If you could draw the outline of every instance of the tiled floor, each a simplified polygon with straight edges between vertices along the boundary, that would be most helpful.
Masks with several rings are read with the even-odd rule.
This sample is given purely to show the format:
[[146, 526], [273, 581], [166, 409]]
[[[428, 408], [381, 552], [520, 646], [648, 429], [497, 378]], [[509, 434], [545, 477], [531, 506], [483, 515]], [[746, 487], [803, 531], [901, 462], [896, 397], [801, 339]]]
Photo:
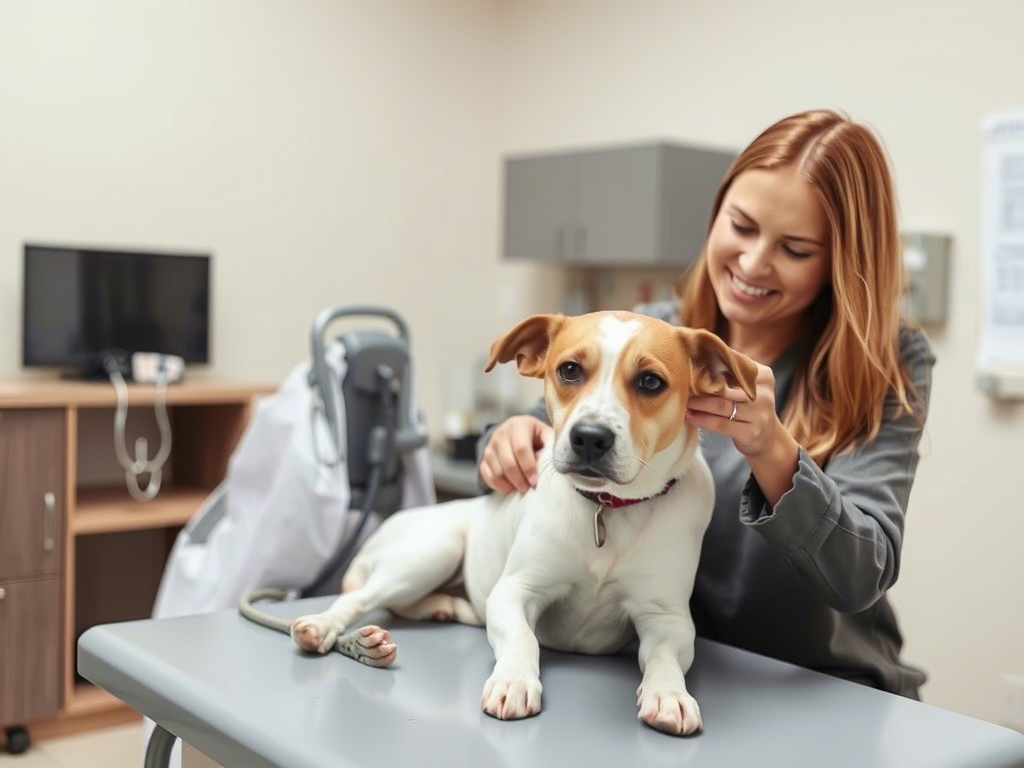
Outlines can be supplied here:
[[143, 726], [140, 722], [49, 740], [34, 742], [28, 751], [16, 757], [0, 750], [0, 768], [139, 768], [143, 763], [144, 748], [143, 741]]

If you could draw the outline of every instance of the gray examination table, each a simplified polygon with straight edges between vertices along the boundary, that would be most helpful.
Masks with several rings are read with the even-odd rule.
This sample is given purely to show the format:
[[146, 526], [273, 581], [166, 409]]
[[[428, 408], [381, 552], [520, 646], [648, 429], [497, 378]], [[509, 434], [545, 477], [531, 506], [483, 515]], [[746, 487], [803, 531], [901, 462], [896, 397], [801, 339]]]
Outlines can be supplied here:
[[[231, 610], [206, 615], [95, 626], [81, 636], [78, 646], [78, 672], [224, 766], [281, 766], [288, 768], [327, 766], [730, 766], [1024, 766], [1024, 735], [989, 723], [843, 681], [709, 641], [699, 640], [688, 686], [701, 705], [705, 730], [693, 738], [675, 738], [652, 730], [637, 720], [634, 693], [641, 677], [633, 656], [587, 657], [542, 650], [543, 710], [538, 717], [504, 723], [480, 712], [480, 694], [493, 662], [484, 630], [467, 626], [405, 622], [381, 613], [370, 618], [390, 628], [399, 649], [397, 664], [386, 670], [370, 668], [335, 653], [320, 657], [301, 654], [286, 635], [252, 624]], [[332, 598], [313, 598], [298, 603], [267, 605], [267, 610], [288, 617], [323, 610]]]

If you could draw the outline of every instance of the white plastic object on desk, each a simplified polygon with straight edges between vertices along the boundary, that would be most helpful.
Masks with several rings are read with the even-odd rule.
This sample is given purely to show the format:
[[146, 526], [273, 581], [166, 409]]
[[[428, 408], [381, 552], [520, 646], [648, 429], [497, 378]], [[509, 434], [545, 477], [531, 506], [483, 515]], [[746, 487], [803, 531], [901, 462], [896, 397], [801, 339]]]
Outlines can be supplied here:
[[160, 372], [163, 371], [166, 383], [177, 383], [183, 379], [185, 364], [183, 358], [175, 355], [166, 355], [158, 353], [136, 353], [131, 356], [132, 378], [136, 383], [152, 384], [157, 383]]

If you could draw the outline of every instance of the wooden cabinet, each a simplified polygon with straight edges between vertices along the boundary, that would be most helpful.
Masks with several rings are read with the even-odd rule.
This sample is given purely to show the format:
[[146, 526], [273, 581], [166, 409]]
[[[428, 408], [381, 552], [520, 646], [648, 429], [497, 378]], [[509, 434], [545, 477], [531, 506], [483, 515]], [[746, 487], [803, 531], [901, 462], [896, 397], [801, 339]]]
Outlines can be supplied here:
[[662, 143], [654, 143], [588, 151], [511, 157], [505, 161], [505, 186], [503, 248], [504, 257], [591, 266], [681, 266], [695, 261], [703, 244], [714, 194], [734, 158], [734, 153]]
[[63, 560], [65, 419], [63, 411], [57, 409], [0, 411], [0, 582], [13, 578], [59, 574]]
[[59, 652], [62, 632], [60, 576], [64, 561], [65, 499], [65, 413], [59, 409], [25, 410], [0, 411], [0, 723], [20, 722], [56, 714], [60, 706], [62, 657]]
[[[75, 647], [79, 633], [98, 623], [148, 617], [165, 563], [178, 531], [225, 475], [229, 459], [244, 430], [257, 398], [272, 391], [272, 387], [197, 380], [169, 387], [166, 400], [174, 442], [159, 494], [147, 503], [134, 500], [125, 487], [112, 445], [115, 393], [109, 384], [28, 380], [0, 383], [0, 727], [28, 725], [34, 737], [46, 737], [120, 722], [139, 717], [124, 704], [75, 675]], [[129, 424], [143, 411], [149, 416], [158, 397], [154, 387], [134, 385], [129, 388]], [[96, 468], [105, 464], [108, 471], [96, 481]]]
[[61, 621], [61, 584], [58, 576], [45, 579], [0, 582], [0, 724], [20, 723], [54, 715], [60, 710], [62, 686]]

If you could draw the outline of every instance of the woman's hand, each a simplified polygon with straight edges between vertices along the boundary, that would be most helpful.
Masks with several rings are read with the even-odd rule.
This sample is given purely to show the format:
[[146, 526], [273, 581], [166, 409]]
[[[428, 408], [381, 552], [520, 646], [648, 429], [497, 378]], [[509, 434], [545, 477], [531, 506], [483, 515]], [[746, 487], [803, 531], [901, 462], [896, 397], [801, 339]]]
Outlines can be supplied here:
[[776, 414], [774, 374], [769, 366], [758, 363], [755, 400], [750, 401], [742, 390], [729, 387], [723, 394], [691, 397], [688, 402], [687, 421], [694, 426], [720, 433], [732, 439], [738, 451], [751, 459], [770, 450], [784, 427]]
[[751, 400], [739, 389], [729, 388], [720, 396], [701, 396], [689, 398], [686, 420], [692, 425], [731, 437], [738, 451], [745, 456], [768, 503], [773, 506], [792, 485], [798, 463], [799, 445], [777, 416], [776, 411], [774, 374], [769, 367], [758, 363], [755, 398]]
[[525, 492], [537, 483], [537, 454], [548, 441], [552, 432], [551, 426], [532, 416], [520, 415], [511, 417], [499, 425], [492, 434], [481, 459], [480, 468], [481, 477], [489, 488], [502, 493]]

